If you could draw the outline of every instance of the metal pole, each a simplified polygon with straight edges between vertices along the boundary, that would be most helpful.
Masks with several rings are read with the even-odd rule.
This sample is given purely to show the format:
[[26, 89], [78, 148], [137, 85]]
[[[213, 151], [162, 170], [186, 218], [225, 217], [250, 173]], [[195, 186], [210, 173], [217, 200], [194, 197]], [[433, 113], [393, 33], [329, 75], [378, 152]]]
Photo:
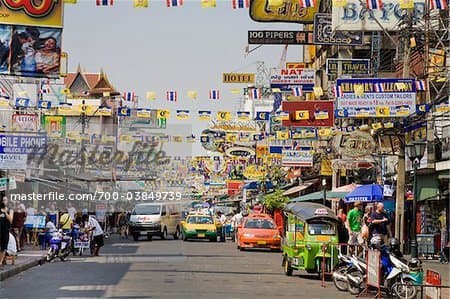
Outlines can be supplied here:
[[326, 205], [326, 180], [324, 177], [322, 181], [323, 191], [323, 205]]
[[418, 247], [416, 235], [416, 213], [417, 191], [417, 167], [419, 163], [416, 162], [418, 161], [413, 161], [413, 173], [414, 171], [413, 178], [413, 198], [412, 225], [411, 240], [410, 244], [411, 250], [411, 258], [417, 258], [418, 256]]

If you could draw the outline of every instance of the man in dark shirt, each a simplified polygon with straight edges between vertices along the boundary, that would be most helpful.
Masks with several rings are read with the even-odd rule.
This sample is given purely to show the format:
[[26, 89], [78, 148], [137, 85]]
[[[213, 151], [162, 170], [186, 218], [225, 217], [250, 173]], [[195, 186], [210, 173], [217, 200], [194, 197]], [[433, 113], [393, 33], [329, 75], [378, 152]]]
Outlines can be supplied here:
[[371, 215], [371, 233], [372, 237], [380, 237], [384, 244], [388, 244], [388, 234], [389, 234], [387, 225], [389, 224], [389, 220], [385, 212], [384, 211], [384, 207], [383, 203], [378, 203], [376, 207], [376, 209]]

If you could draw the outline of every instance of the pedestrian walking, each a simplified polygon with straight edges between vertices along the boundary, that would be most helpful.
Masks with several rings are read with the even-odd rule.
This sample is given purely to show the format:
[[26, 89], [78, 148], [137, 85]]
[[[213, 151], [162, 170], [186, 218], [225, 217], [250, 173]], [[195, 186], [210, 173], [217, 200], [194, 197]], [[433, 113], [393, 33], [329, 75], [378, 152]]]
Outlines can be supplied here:
[[92, 237], [93, 245], [93, 250], [92, 254], [95, 256], [99, 256], [99, 252], [100, 248], [104, 245], [104, 232], [99, 223], [93, 216], [85, 215], [83, 215], [82, 218], [86, 225], [87, 230], [92, 234], [93, 238]]
[[221, 224], [220, 237], [220, 241], [222, 242], [226, 242], [225, 234], [226, 222], [226, 217], [223, 213], [219, 211], [218, 213], [217, 213], [219, 217], [219, 221]]
[[348, 242], [351, 255], [352, 254], [356, 253], [357, 255], [360, 251], [360, 249], [364, 242], [364, 241], [361, 235], [362, 220], [363, 216], [361, 209], [361, 203], [357, 201], [354, 205], [353, 209], [348, 213], [347, 220], [347, 226], [349, 233], [349, 240]]
[[16, 240], [17, 250], [18, 251], [22, 251], [24, 246], [24, 229], [26, 217], [26, 212], [25, 207], [23, 204], [19, 204], [15, 210], [13, 219], [12, 224], [12, 228], [13, 234]]
[[5, 204], [5, 200], [3, 200], [0, 204], [0, 265], [5, 265], [6, 263], [6, 251], [8, 247], [10, 232], [11, 225], [13, 221], [13, 214], [9, 211], [8, 210]]
[[384, 204], [380, 202], [376, 205], [376, 209], [371, 215], [371, 223], [370, 230], [369, 234], [374, 238], [376, 237], [381, 239], [384, 244], [388, 244], [388, 237], [389, 233], [388, 229], [389, 219], [384, 209]]
[[124, 209], [121, 209], [121, 210], [117, 218], [116, 226], [119, 228], [119, 232], [122, 240], [126, 238], [127, 239], [128, 239], [127, 226], [128, 225], [127, 216]]

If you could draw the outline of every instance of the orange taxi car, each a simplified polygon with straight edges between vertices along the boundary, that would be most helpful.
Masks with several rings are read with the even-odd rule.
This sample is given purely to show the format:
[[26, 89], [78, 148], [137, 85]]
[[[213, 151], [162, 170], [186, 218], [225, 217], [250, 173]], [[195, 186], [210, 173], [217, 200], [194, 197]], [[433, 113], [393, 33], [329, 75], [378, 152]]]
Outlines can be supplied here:
[[238, 226], [237, 235], [237, 248], [241, 250], [241, 251], [248, 248], [267, 248], [273, 250], [281, 250], [281, 238], [279, 230], [270, 216], [266, 214], [252, 214], [242, 220], [241, 225]]

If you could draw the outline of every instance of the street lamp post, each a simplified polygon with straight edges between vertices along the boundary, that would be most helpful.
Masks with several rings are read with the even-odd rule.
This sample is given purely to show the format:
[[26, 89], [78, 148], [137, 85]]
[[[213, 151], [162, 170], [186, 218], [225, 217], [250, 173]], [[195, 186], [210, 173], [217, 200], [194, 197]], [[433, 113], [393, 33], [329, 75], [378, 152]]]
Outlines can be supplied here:
[[412, 258], [418, 258], [418, 247], [416, 233], [416, 207], [418, 190], [417, 189], [417, 169], [420, 164], [420, 160], [423, 158], [426, 147], [426, 142], [414, 142], [406, 145], [406, 153], [413, 165], [413, 196], [412, 229], [410, 245], [411, 253]]
[[322, 179], [323, 195], [323, 205], [326, 205], [326, 179], [324, 178]]

